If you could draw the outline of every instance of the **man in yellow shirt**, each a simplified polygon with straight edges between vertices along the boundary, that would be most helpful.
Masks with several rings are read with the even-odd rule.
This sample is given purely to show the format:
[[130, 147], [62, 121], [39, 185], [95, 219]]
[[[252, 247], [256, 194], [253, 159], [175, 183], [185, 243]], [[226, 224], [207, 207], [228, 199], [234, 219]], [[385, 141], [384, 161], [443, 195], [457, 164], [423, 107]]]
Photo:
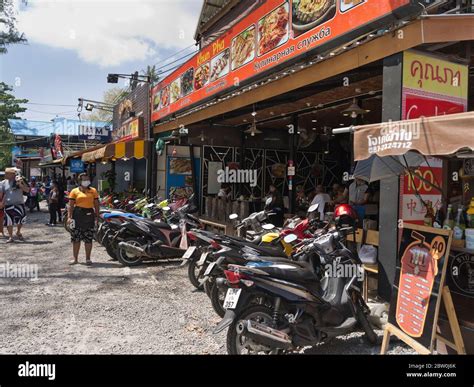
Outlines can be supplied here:
[[86, 256], [86, 265], [92, 265], [91, 259], [92, 243], [94, 232], [94, 228], [98, 221], [99, 209], [99, 198], [97, 189], [90, 187], [91, 182], [89, 176], [84, 173], [79, 176], [80, 186], [72, 190], [69, 195], [68, 222], [71, 228], [71, 240], [73, 244], [73, 258], [70, 262], [71, 265], [77, 264], [81, 241], [84, 241]]

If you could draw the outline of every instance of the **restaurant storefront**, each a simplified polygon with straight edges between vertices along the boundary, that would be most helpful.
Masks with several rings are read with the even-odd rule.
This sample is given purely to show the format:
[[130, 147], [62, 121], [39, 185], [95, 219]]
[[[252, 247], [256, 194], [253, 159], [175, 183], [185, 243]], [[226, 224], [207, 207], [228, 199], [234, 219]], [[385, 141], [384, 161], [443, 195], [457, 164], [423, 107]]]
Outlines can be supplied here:
[[[287, 213], [296, 213], [296, 188], [301, 185], [308, 195], [321, 183], [328, 192], [334, 183], [351, 185], [354, 166], [352, 134], [332, 135], [335, 128], [462, 112], [472, 110], [472, 86], [468, 69], [472, 62], [470, 47], [474, 39], [473, 18], [471, 8], [458, 9], [458, 14], [436, 15], [454, 7], [455, 2], [428, 2], [423, 16], [417, 2], [404, 1], [388, 2], [368, 1], [350, 5], [337, 1], [318, 22], [302, 27], [296, 2], [267, 2], [236, 23], [219, 38], [201, 49], [199, 53], [155, 87], [152, 92], [152, 121], [156, 135], [185, 129], [187, 136], [178, 136], [180, 145], [198, 147], [201, 160], [201, 211], [205, 216], [224, 220], [227, 213], [243, 208], [242, 213], [257, 209], [271, 184], [276, 185], [284, 198]], [[426, 211], [413, 189], [421, 184], [418, 180], [406, 181], [406, 176], [395, 176], [373, 184], [373, 194], [365, 209], [368, 228], [376, 228], [367, 238], [378, 245], [377, 292], [380, 299], [389, 300], [394, 277], [397, 246], [397, 223], [400, 218], [416, 223], [424, 220]], [[232, 202], [224, 212], [206, 199], [215, 197], [222, 184], [217, 181], [218, 170], [256, 170], [256, 183], [231, 183]], [[419, 167], [429, 176], [446, 176], [456, 167], [430, 159], [427, 165]], [[265, 28], [271, 18], [282, 31], [271, 40], [266, 37]], [[439, 195], [426, 183], [428, 199], [435, 205]], [[166, 165], [163, 169], [157, 180], [166, 179]], [[168, 149], [178, 143], [170, 141]], [[329, 30], [332, 34], [324, 36], [323, 32]]]

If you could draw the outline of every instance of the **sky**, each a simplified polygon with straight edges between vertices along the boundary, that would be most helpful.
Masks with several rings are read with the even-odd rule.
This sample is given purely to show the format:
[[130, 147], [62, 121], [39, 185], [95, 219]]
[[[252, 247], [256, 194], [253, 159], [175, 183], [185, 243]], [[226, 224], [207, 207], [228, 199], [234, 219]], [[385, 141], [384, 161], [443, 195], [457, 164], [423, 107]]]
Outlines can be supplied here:
[[[68, 118], [77, 118], [77, 108], [78, 98], [102, 101], [104, 91], [117, 85], [107, 84], [107, 73], [120, 73], [127, 74], [146, 69], [147, 65], [155, 64], [159, 67], [196, 49], [193, 39], [203, 0], [15, 0], [17, 9], [17, 29], [27, 37], [27, 44], [9, 46], [7, 54], [0, 56], [0, 80], [14, 87], [14, 96], [29, 99], [28, 111], [22, 114], [21, 118], [49, 121], [57, 115]], [[125, 80], [119, 80], [119, 86], [128, 86]], [[176, 56], [177, 52], [188, 47], [184, 52]]]

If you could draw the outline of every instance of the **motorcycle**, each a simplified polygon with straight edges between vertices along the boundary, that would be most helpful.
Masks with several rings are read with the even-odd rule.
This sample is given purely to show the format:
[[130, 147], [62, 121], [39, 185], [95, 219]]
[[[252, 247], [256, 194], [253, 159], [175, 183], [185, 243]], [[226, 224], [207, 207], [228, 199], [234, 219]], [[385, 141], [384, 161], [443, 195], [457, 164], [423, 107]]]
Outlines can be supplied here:
[[[353, 226], [337, 228], [305, 244], [295, 256], [296, 261], [281, 262], [253, 262], [244, 266], [231, 265], [225, 270], [226, 284], [229, 288], [224, 301], [225, 315], [213, 332], [218, 333], [227, 328], [227, 350], [229, 354], [257, 353], [276, 354], [296, 352], [307, 346], [313, 346], [329, 340], [334, 337], [354, 331], [359, 323], [363, 329], [367, 340], [372, 344], [377, 343], [377, 337], [368, 320], [370, 312], [361, 295], [363, 276], [362, 265], [358, 257], [344, 246], [343, 241], [346, 235], [354, 230]], [[327, 265], [340, 265], [342, 272], [351, 273], [345, 276], [329, 274]], [[295, 237], [290, 235], [286, 237], [288, 241]]]
[[[195, 228], [201, 228], [202, 225], [199, 219], [191, 214], [191, 206], [186, 205], [172, 214], [166, 215], [166, 219], [169, 223], [153, 221], [146, 219], [130, 219], [121, 226], [114, 238], [118, 244], [117, 255], [119, 262], [126, 266], [133, 266], [141, 264], [142, 260], [149, 259], [155, 260], [182, 257], [188, 247], [188, 243], [186, 231]], [[166, 214], [172, 210], [168, 207], [162, 208]]]

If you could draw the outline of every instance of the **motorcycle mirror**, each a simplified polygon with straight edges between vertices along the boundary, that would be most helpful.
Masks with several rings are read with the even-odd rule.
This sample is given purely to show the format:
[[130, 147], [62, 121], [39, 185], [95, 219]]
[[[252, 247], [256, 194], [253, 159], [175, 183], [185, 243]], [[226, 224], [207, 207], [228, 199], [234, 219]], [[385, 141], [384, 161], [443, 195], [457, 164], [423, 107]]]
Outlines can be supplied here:
[[174, 229], [178, 229], [178, 226], [174, 224], [172, 226], [171, 224], [171, 229], [176, 230]]
[[151, 208], [155, 205], [152, 203], [151, 203], [147, 205], [146, 208]]
[[284, 242], [288, 244], [290, 244], [297, 240], [298, 239], [296, 235], [294, 234], [290, 234], [284, 237]]
[[271, 204], [273, 199], [270, 197], [271, 198], [267, 198], [265, 202], [265, 205], [270, 205]]
[[230, 215], [229, 214], [229, 219], [232, 220], [238, 219], [238, 214], [234, 213]]
[[129, 205], [133, 205], [134, 203], [134, 201], [129, 201], [128, 203]]
[[262, 228], [265, 230], [270, 231], [268, 230], [273, 230], [275, 227], [275, 225], [271, 224], [266, 224], [262, 225]]
[[164, 211], [169, 211], [172, 209], [170, 207], [166, 206], [161, 209]]
[[308, 209], [308, 213], [312, 213], [316, 211], [317, 211], [317, 210], [319, 206], [319, 204], [315, 204], [311, 206]]
[[117, 204], [119, 203], [119, 200], [115, 199], [117, 200], [113, 200], [115, 201], [112, 203]]

